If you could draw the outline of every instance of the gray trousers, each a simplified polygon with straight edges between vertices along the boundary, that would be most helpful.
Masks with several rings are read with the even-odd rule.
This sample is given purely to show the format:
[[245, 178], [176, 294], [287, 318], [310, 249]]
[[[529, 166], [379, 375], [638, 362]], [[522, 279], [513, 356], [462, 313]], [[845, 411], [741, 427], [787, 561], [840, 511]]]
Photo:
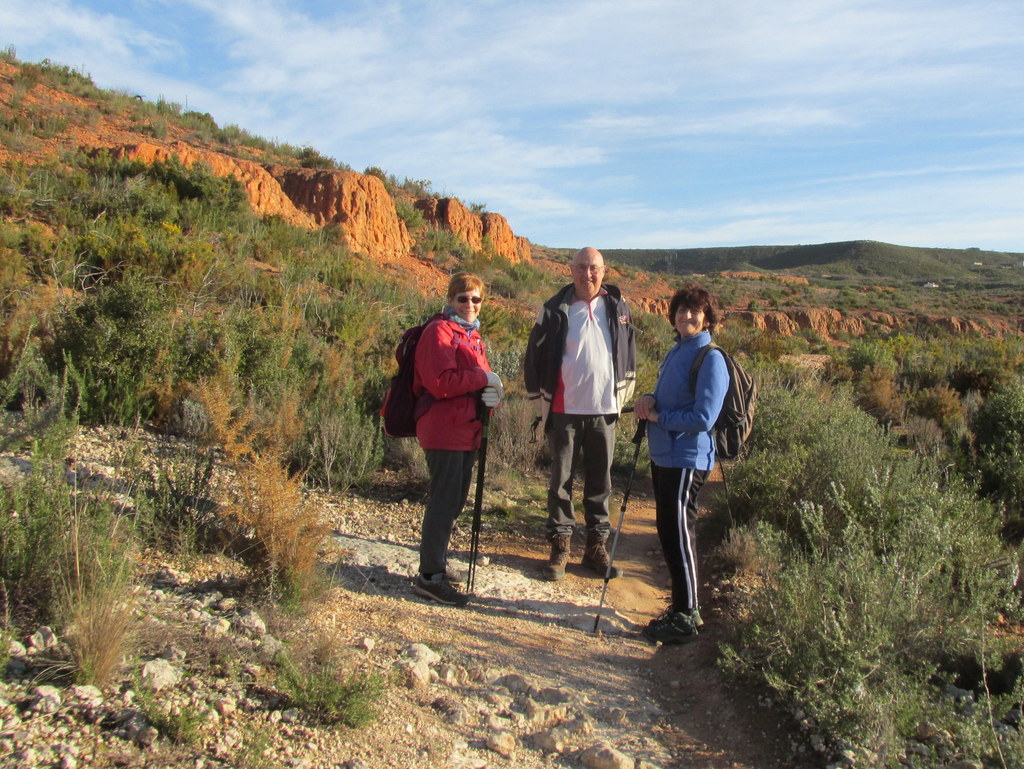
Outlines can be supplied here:
[[549, 419], [547, 436], [552, 457], [552, 466], [547, 498], [548, 519], [547, 524], [547, 540], [571, 535], [575, 524], [572, 496], [573, 479], [581, 456], [583, 461], [583, 510], [589, 541], [606, 540], [610, 532], [608, 502], [611, 490], [611, 466], [614, 450], [616, 415], [583, 416], [552, 413]]
[[461, 512], [468, 497], [476, 451], [459, 451], [424, 449], [429, 475], [429, 497], [425, 507], [421, 531], [419, 573], [429, 575], [441, 573], [446, 570], [449, 543], [456, 519]]

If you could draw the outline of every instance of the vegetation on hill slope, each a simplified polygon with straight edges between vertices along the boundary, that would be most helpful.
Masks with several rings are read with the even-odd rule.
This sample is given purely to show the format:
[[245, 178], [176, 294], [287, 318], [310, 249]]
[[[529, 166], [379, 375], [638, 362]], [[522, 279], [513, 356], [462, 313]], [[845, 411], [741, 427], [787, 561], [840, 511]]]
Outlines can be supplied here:
[[976, 250], [908, 247], [866, 240], [795, 246], [761, 246], [665, 249], [605, 249], [610, 258], [645, 268], [675, 273], [712, 272], [749, 269], [780, 271], [790, 274], [813, 277], [834, 276], [878, 278], [912, 282], [953, 280], [976, 285], [1000, 279], [1020, 285], [1024, 280], [1022, 266], [1024, 254]]

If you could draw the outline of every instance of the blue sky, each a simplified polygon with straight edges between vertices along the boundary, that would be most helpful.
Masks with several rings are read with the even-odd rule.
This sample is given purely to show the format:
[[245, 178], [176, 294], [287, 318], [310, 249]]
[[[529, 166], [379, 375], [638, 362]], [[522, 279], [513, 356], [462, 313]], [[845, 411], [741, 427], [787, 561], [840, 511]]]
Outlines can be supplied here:
[[316, 2], [296, 0], [5, 0], [0, 6], [0, 46], [11, 46], [22, 61], [52, 60], [91, 75], [97, 85], [172, 101], [268, 139], [313, 147], [359, 171], [375, 165], [399, 177], [430, 180], [435, 190], [506, 215], [515, 231], [538, 244], [563, 247], [648, 248], [814, 243], [865, 238], [912, 246], [973, 247], [1024, 252], [1024, 4], [1018, 0], [577, 0], [387, 0]]

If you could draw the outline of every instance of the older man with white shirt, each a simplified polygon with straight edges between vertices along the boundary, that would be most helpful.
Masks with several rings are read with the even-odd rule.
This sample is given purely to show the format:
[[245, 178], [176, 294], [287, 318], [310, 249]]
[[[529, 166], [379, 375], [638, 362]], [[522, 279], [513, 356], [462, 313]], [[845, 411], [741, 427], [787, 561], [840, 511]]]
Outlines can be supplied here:
[[[605, 271], [603, 255], [597, 250], [587, 246], [576, 253], [571, 263], [572, 281], [544, 304], [529, 337], [524, 366], [526, 388], [533, 407], [543, 422], [553, 459], [547, 501], [547, 538], [551, 545], [551, 555], [544, 571], [545, 578], [555, 581], [564, 578], [575, 520], [571, 495], [574, 473], [581, 455], [583, 463], [583, 507], [587, 537], [582, 563], [605, 577], [609, 564], [606, 544], [610, 531], [608, 504], [616, 422], [635, 385], [636, 356], [634, 332], [629, 309], [617, 287], [603, 283]], [[617, 568], [610, 576], [620, 576]]]

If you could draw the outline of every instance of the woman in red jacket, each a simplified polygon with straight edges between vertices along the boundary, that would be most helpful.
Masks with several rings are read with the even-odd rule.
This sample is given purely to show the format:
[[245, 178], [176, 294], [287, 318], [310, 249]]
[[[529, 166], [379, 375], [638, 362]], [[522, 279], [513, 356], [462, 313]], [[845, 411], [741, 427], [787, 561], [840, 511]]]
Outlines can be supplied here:
[[467, 499], [477, 450], [481, 444], [482, 426], [479, 415], [479, 403], [490, 409], [500, 404], [504, 394], [501, 379], [490, 370], [479, 329], [478, 316], [483, 299], [484, 283], [479, 277], [464, 272], [453, 276], [449, 284], [446, 307], [441, 315], [426, 326], [416, 348], [414, 390], [420, 400], [427, 399], [431, 406], [417, 420], [417, 438], [424, 451], [429, 474], [429, 498], [425, 508], [421, 534], [419, 575], [414, 586], [415, 593], [446, 605], [465, 606], [470, 597], [455, 588], [446, 577], [448, 546], [454, 524]]

